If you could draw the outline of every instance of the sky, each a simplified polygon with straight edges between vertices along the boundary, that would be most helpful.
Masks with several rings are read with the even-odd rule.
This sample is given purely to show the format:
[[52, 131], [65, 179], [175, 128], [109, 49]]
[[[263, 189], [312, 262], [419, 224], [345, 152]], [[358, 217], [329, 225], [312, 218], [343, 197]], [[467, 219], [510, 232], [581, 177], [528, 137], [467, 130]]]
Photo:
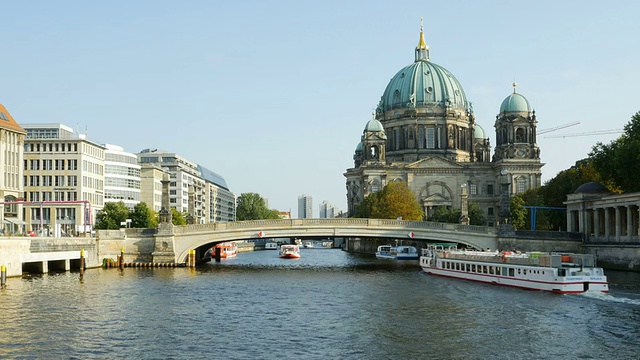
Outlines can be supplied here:
[[90, 141], [119, 145], [133, 154], [150, 147], [174, 152], [223, 176], [232, 192], [238, 194], [254, 192], [269, 200], [269, 207], [297, 215], [297, 198], [303, 194], [312, 195], [314, 216], [318, 216], [318, 205], [324, 200], [346, 211], [345, 170], [353, 166], [353, 155], [363, 130], [390, 79], [402, 68], [414, 62], [414, 50], [419, 40], [420, 18], [424, 17], [425, 40], [430, 47], [431, 61], [449, 70], [460, 82], [480, 124], [496, 146], [494, 124], [501, 102], [513, 91], [512, 82], [536, 111], [539, 131], [577, 122], [581, 124], [537, 136], [543, 164], [543, 183], [587, 156], [595, 142], [609, 143], [621, 134], [556, 137], [623, 128], [640, 108], [640, 21], [640, 2], [634, 1], [403, 1], [104, 1], [2, 1], [0, 36], [0, 100], [18, 123], [62, 123], [87, 134]]

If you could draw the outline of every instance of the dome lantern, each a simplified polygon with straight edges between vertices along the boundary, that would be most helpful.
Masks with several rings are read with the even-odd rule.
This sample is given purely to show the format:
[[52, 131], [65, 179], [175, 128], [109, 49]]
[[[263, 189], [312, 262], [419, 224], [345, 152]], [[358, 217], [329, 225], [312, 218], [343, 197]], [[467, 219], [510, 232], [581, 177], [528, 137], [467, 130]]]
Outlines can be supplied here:
[[421, 16], [421, 25], [419, 42], [416, 48], [415, 53], [415, 62], [422, 61], [430, 61], [429, 50], [429, 48], [425, 41], [424, 36], [424, 32], [423, 19]]

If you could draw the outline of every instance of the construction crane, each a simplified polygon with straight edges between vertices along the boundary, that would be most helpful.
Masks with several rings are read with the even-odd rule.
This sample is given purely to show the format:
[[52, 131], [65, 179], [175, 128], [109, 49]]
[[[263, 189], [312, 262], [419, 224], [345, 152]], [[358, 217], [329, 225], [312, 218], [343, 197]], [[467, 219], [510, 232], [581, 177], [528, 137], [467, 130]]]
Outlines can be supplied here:
[[561, 138], [570, 137], [589, 136], [596, 135], [611, 134], [615, 134], [622, 133], [625, 131], [621, 129], [611, 129], [609, 130], [602, 130], [587, 132], [580, 133], [566, 134], [555, 135], [545, 136], [545, 138]]
[[577, 122], [567, 123], [556, 127], [545, 129], [544, 129], [537, 131], [537, 135], [539, 135], [554, 131], [577, 125], [581, 124], [580, 123], [579, 121]]

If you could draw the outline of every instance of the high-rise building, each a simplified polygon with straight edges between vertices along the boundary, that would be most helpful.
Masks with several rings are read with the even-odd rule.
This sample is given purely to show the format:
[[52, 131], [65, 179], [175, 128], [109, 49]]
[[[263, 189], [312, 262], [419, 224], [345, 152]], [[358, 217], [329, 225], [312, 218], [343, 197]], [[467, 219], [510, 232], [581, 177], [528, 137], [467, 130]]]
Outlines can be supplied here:
[[335, 207], [331, 204], [326, 201], [323, 201], [319, 206], [319, 217], [322, 218], [335, 218], [337, 214], [337, 211]]
[[[141, 200], [141, 184], [140, 166], [137, 161], [137, 157], [134, 153], [125, 152], [123, 148], [112, 144], [104, 144], [105, 150], [105, 171], [104, 202], [117, 202], [122, 201], [126, 207], [132, 210]], [[153, 204], [146, 204], [151, 207]]]
[[104, 207], [104, 187], [105, 147], [88, 140], [85, 134], [75, 134], [72, 128], [61, 124], [23, 124], [22, 126], [27, 132], [24, 148], [24, 191], [26, 203], [24, 205], [25, 219], [28, 229], [47, 235], [68, 236], [92, 230], [96, 213]]
[[304, 195], [304, 194], [298, 197], [298, 218], [301, 219], [307, 218], [311, 218], [313, 217], [312, 206], [312, 197], [309, 195]]
[[23, 146], [26, 132], [13, 118], [4, 106], [0, 103], [0, 166], [3, 170], [3, 174], [0, 178], [0, 197], [5, 204], [0, 208], [0, 228], [3, 234], [23, 233], [25, 231], [23, 217], [23, 207], [20, 201], [23, 200]]

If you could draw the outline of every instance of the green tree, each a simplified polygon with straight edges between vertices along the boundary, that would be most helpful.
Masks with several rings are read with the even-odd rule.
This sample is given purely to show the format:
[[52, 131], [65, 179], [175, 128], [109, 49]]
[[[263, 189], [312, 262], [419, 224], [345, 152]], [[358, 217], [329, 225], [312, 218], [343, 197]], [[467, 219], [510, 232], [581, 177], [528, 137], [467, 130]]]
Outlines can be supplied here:
[[358, 207], [355, 217], [360, 217], [386, 219], [392, 219], [401, 218], [405, 220], [421, 220], [423, 217], [423, 211], [419, 203], [412, 192], [409, 188], [406, 182], [390, 182], [381, 191], [368, 195], [362, 203]]
[[121, 202], [109, 202], [105, 203], [103, 208], [96, 216], [96, 220], [95, 229], [119, 229], [121, 226], [121, 222], [125, 222], [129, 215], [129, 209]]
[[134, 206], [133, 210], [130, 212], [129, 217], [132, 221], [131, 226], [135, 228], [149, 228], [153, 227], [152, 224], [152, 219], [153, 219], [151, 211], [145, 202], [140, 202]]
[[510, 211], [511, 223], [515, 229], [523, 229], [525, 228], [527, 212], [523, 206], [525, 206], [525, 203], [522, 197], [521, 193], [510, 198]]
[[186, 225], [186, 212], [180, 212], [175, 209], [176, 208], [171, 208], [172, 214], [172, 224], [178, 226], [182, 225]]
[[596, 143], [589, 155], [590, 162], [605, 182], [609, 183], [607, 187], [617, 188], [622, 191], [627, 192], [636, 192], [640, 191], [640, 166], [637, 165], [640, 163], [640, 111], [631, 117], [630, 122], [625, 125], [623, 135], [619, 138], [606, 145], [600, 142]]
[[461, 209], [450, 209], [445, 206], [439, 206], [434, 210], [432, 214], [427, 220], [428, 221], [447, 223], [459, 223], [461, 215]]
[[237, 198], [236, 216], [236, 220], [240, 221], [247, 220], [276, 219], [280, 219], [278, 210], [271, 210], [266, 207], [265, 201], [258, 193], [243, 193]]
[[482, 226], [486, 225], [486, 218], [483, 211], [482, 210], [478, 204], [474, 202], [469, 202], [468, 205], [468, 209], [470, 225], [475, 225]]

